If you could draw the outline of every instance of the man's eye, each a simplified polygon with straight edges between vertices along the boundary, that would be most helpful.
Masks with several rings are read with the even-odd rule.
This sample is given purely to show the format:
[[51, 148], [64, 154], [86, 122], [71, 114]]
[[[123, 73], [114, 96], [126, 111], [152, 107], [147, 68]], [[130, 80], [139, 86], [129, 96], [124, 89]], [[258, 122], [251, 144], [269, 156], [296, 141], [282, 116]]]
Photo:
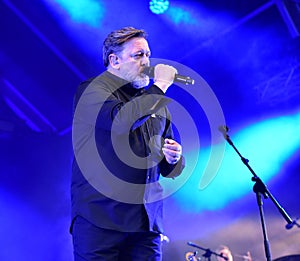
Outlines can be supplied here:
[[139, 53], [132, 54], [131, 57], [135, 59], [141, 59], [145, 54], [146, 57], [150, 57], [150, 53], [138, 52]]
[[142, 58], [144, 55], [144, 53], [137, 53], [133, 56], [136, 58]]

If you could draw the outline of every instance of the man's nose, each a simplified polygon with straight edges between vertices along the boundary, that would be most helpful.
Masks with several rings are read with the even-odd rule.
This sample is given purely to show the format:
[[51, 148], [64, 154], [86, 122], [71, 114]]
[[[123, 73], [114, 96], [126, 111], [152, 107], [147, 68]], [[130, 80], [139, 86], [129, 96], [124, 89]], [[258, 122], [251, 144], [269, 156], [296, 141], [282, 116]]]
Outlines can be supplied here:
[[149, 66], [150, 64], [150, 58], [145, 55], [144, 55], [141, 61], [141, 65], [145, 66]]

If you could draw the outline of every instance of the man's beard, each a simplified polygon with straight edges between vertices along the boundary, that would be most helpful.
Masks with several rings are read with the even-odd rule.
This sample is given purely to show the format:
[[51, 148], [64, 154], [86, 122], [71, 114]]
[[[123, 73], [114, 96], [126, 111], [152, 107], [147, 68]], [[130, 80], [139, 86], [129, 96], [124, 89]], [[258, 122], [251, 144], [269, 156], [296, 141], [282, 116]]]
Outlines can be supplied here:
[[145, 75], [141, 76], [137, 76], [132, 82], [132, 86], [137, 89], [138, 89], [148, 86], [150, 81], [149, 77]]

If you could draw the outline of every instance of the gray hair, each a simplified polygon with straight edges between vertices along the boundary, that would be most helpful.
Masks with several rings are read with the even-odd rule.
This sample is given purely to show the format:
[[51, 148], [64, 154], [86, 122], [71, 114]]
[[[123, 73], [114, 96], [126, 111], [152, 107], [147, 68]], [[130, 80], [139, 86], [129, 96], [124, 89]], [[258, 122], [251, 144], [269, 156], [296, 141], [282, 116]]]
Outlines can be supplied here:
[[105, 67], [108, 67], [109, 63], [109, 55], [113, 53], [118, 53], [122, 51], [123, 49], [123, 44], [135, 37], [141, 37], [146, 39], [147, 35], [147, 33], [142, 29], [137, 29], [133, 27], [125, 27], [118, 30], [116, 30], [110, 33], [104, 41], [103, 44], [103, 62]]

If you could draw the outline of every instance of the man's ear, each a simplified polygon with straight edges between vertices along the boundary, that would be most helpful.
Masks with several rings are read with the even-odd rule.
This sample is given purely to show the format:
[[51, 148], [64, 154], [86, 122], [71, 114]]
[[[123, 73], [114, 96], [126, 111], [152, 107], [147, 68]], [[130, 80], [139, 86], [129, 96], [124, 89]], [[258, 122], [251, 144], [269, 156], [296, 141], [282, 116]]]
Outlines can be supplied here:
[[110, 54], [109, 56], [109, 60], [111, 67], [115, 69], [119, 69], [120, 65], [119, 64], [119, 57], [115, 54]]

